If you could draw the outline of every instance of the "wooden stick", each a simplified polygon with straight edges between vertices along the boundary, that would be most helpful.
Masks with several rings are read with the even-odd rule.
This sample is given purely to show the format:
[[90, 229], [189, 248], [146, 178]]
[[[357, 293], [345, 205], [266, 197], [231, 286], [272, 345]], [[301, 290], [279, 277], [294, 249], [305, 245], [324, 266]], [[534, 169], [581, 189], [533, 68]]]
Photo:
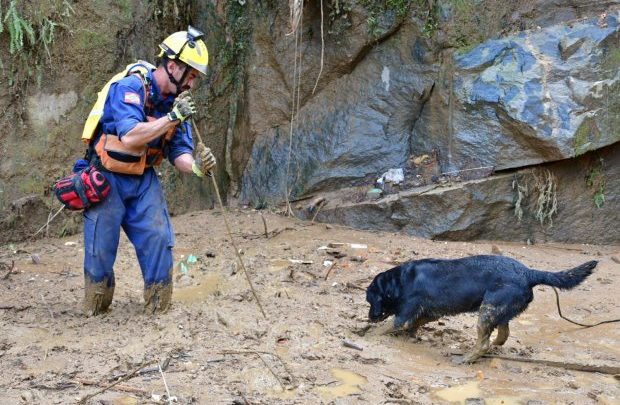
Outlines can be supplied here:
[[44, 229], [49, 226], [50, 222], [65, 208], [64, 205], [60, 207], [60, 208], [52, 217], [47, 220], [46, 224], [45, 224], [31, 236], [31, 238], [35, 237], [38, 234]]
[[[148, 394], [148, 391], [142, 389], [129, 386], [120, 384], [114, 386], [114, 390], [119, 391], [140, 394]], [[87, 386], [101, 386], [102, 384], [96, 381], [87, 379], [77, 378], [72, 381], [76, 384], [79, 384]]]
[[268, 229], [266, 221], [262, 213], [260, 213], [261, 218], [263, 223], [264, 229], [264, 233], [266, 238], [269, 238]]
[[29, 305], [21, 307], [17, 307], [13, 305], [0, 305], [0, 309], [3, 310], [10, 310], [12, 309], [16, 311], [16, 312], [20, 312], [30, 308], [32, 307]]
[[166, 381], [161, 365], [158, 364], [158, 369], [162, 377], [166, 391], [167, 395], [168, 403], [171, 404], [172, 402], [170, 393], [169, 388]]
[[[285, 387], [281, 380], [275, 372], [268, 364], [263, 358], [260, 354], [260, 353], [272, 355], [274, 354], [268, 352], [250, 351], [239, 351], [227, 350], [220, 353], [225, 354], [252, 354], [258, 356], [258, 357], [272, 374], [278, 382], [284, 391]], [[276, 357], [281, 361], [282, 361], [277, 355]]]
[[[133, 371], [125, 376], [119, 379], [115, 382], [106, 386], [95, 392], [87, 395], [81, 398], [78, 402], [78, 404], [84, 404], [87, 400], [92, 398], [114, 387], [122, 382], [130, 379], [137, 375], [141, 369], [143, 369], [146, 365], [150, 365], [156, 361], [154, 360], [147, 362], [145, 362]], [[97, 383], [96, 385], [101, 385]]]
[[[540, 359], [525, 358], [513, 357], [489, 354], [486, 354], [481, 357], [488, 358], [492, 358], [510, 361], [538, 364], [546, 365], [546, 366], [562, 368], [570, 370], [588, 372], [594, 372], [613, 375], [620, 374], [620, 367], [616, 366], [610, 366], [606, 365], [600, 366], [596, 365], [573, 363], [560, 361], [556, 361]], [[463, 355], [463, 353], [450, 353], [453, 355]]]
[[322, 207], [326, 204], [324, 203], [318, 205], [316, 211], [313, 216], [311, 220], [311, 223], [314, 223], [315, 220]]
[[352, 288], [362, 290], [362, 291], [366, 291], [366, 288], [361, 287], [353, 283], [349, 282], [347, 282], [346, 285], [347, 288]]
[[278, 375], [275, 372], [269, 365], [262, 356], [258, 353], [256, 353], [256, 354], [266, 367], [272, 374], [275, 377], [282, 389], [283, 390], [285, 390], [285, 386], [282, 382]]
[[343, 345], [343, 346], [355, 349], [356, 350], [363, 351], [363, 347], [360, 345], [356, 343], [345, 339], [342, 343]]
[[335, 267], [337, 263], [338, 262], [334, 261], [328, 270], [324, 278], [324, 280], [327, 280], [329, 275], [334, 267]]
[[[219, 353], [222, 354], [254, 354], [260, 356], [260, 354], [264, 354], [272, 356], [277, 358], [285, 370], [289, 375], [292, 380], [294, 377], [287, 367], [286, 364], [279, 355], [271, 352], [254, 350], [225, 350]], [[274, 374], [275, 378], [279, 380], [279, 378]], [[271, 369], [269, 370], [273, 373]]]

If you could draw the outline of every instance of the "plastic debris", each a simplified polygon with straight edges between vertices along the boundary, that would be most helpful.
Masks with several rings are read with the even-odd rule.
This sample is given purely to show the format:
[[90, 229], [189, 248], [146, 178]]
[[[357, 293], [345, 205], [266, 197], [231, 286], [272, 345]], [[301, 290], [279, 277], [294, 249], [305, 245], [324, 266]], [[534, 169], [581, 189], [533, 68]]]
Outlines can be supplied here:
[[179, 265], [181, 273], [186, 274], [188, 273], [188, 269], [187, 265], [183, 262], [180, 262]]
[[366, 192], [368, 198], [371, 199], [378, 199], [382, 196], [383, 190], [382, 190], [379, 188], [372, 188]]
[[404, 172], [402, 168], [398, 168], [396, 169], [390, 169], [381, 176], [377, 181], [379, 183], [387, 182], [395, 185], [399, 184], [404, 181]]

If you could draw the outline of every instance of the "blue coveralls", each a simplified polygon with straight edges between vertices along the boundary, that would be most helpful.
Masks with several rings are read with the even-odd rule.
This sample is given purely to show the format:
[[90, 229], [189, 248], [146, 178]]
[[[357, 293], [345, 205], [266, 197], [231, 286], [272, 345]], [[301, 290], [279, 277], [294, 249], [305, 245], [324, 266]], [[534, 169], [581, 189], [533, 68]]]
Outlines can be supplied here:
[[[145, 289], [156, 283], [166, 285], [171, 282], [173, 265], [172, 250], [174, 243], [174, 236], [166, 203], [159, 180], [153, 168], [147, 168], [143, 175], [128, 175], [105, 171], [104, 173], [111, 185], [111, 191], [103, 202], [90, 208], [84, 212], [84, 234], [85, 246], [84, 267], [85, 277], [95, 284], [106, 280], [106, 287], [113, 287], [115, 282], [113, 268], [117, 253], [121, 226], [134, 246], [143, 276]], [[141, 79], [136, 75], [131, 75], [111, 85], [101, 120], [101, 133], [116, 134], [121, 138], [139, 123], [147, 121], [147, 115], [157, 118], [164, 116], [172, 109], [174, 97], [163, 98], [150, 72], [146, 75], [151, 82], [149, 96], [153, 107], [145, 110], [145, 89]], [[193, 147], [191, 128], [186, 121], [183, 132], [179, 126], [164, 151], [164, 155], [171, 163], [183, 153], [192, 153]], [[149, 146], [157, 146], [161, 139], [150, 142]], [[137, 103], [136, 93], [141, 103]]]

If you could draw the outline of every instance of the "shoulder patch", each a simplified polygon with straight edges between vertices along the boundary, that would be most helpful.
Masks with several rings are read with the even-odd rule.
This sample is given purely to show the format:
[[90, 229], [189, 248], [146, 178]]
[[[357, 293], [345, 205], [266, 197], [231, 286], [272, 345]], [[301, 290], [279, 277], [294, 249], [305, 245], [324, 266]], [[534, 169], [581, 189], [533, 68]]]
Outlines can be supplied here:
[[141, 105], [140, 98], [138, 94], [134, 92], [125, 92], [124, 95], [124, 102], [130, 104]]

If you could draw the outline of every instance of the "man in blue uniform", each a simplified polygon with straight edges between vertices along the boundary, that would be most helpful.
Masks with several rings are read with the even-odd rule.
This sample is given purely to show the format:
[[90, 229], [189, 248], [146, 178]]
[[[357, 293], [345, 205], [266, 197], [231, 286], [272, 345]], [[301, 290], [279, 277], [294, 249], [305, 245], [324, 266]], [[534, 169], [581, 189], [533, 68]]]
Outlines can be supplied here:
[[89, 161], [102, 170], [111, 185], [111, 191], [103, 202], [84, 211], [84, 261], [85, 289], [84, 310], [87, 315], [96, 315], [108, 309], [112, 301], [115, 283], [113, 267], [116, 257], [121, 227], [134, 246], [143, 276], [145, 309], [149, 313], [166, 311], [171, 304], [174, 235], [162, 189], [154, 167], [166, 158], [181, 172], [192, 172], [201, 177], [208, 173], [216, 165], [212, 152], [202, 144], [197, 145], [195, 152], [188, 118], [197, 110], [188, 91], [197, 86], [200, 76], [207, 73], [208, 53], [200, 31], [190, 27], [186, 30], [172, 34], [160, 44], [161, 51], [157, 68], [145, 62], [138, 62], [111, 80], [99, 96], [105, 98], [102, 111], [94, 107], [88, 120], [96, 124], [89, 138]]

